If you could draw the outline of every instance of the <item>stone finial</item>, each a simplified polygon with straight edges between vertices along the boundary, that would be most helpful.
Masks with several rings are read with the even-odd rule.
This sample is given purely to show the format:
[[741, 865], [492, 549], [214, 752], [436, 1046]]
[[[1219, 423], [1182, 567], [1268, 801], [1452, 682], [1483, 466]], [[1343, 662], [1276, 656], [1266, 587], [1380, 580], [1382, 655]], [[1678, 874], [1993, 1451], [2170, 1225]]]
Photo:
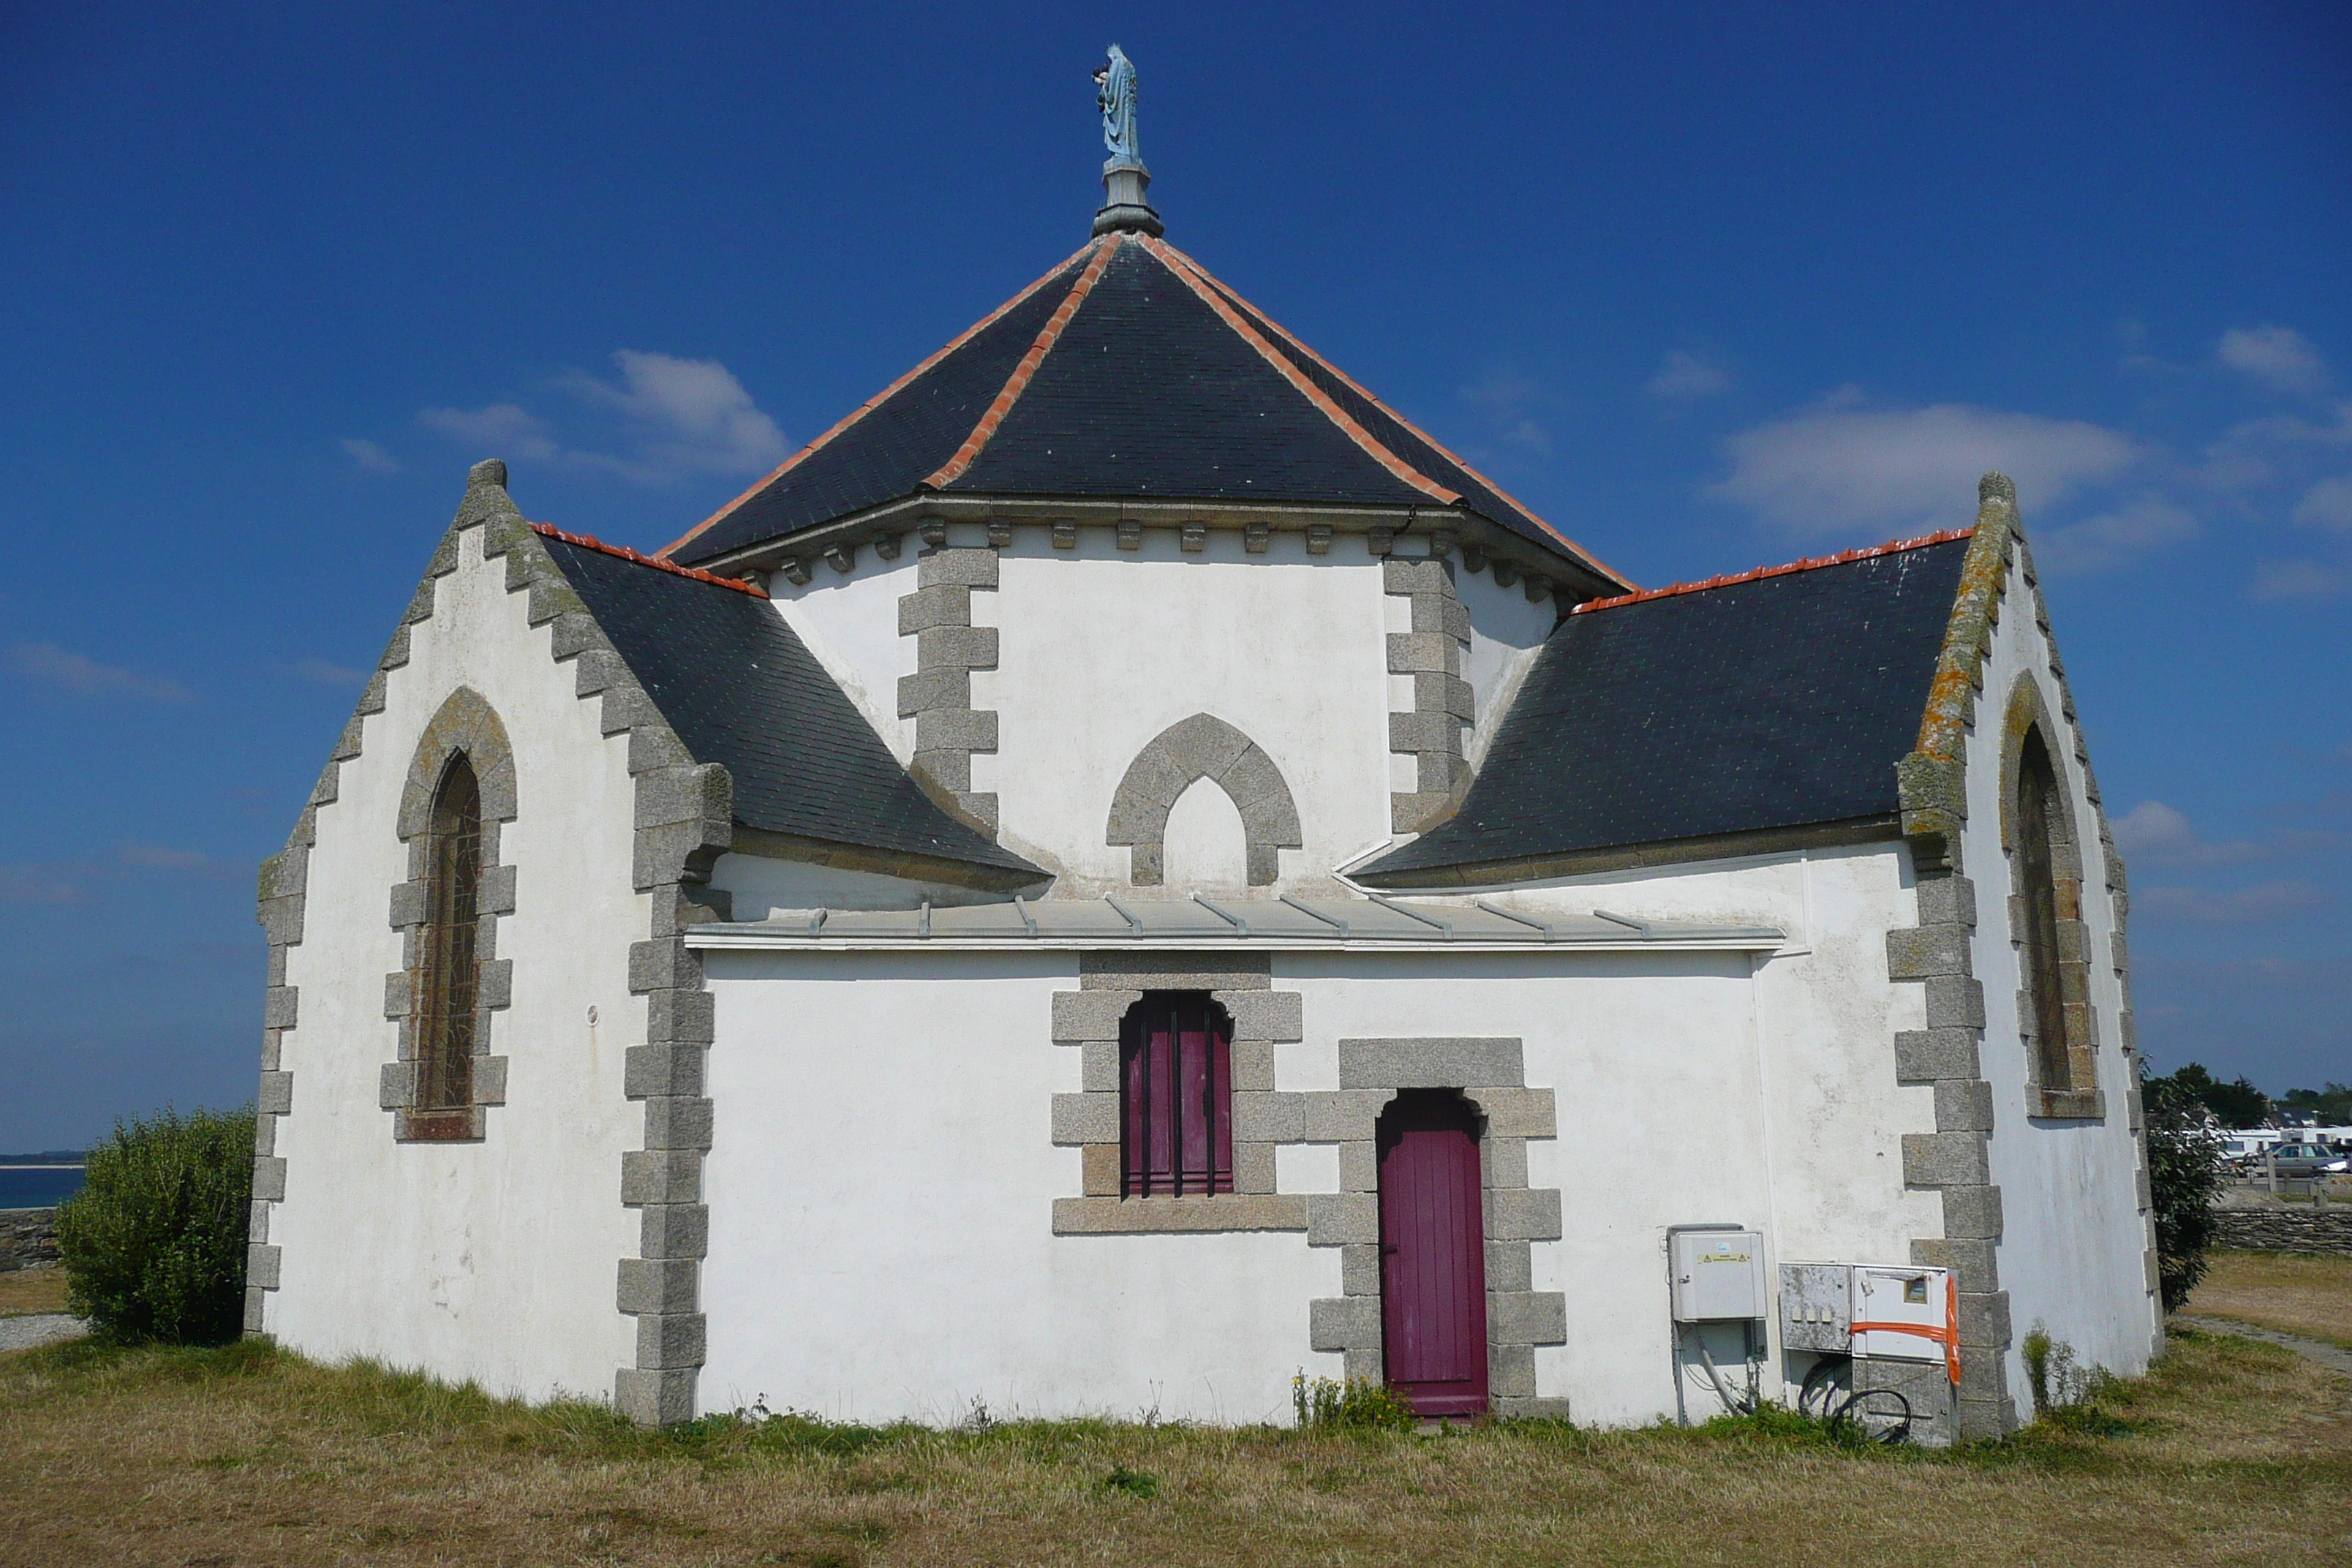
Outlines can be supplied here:
[[1979, 506], [1997, 502], [2004, 503], [2012, 510], [2016, 508], [2017, 500], [2013, 481], [2006, 475], [1997, 471], [1990, 471], [1981, 476], [1979, 486]]
[[502, 459], [493, 458], [478, 462], [468, 469], [468, 487], [487, 485], [503, 489], [508, 486], [508, 468]]

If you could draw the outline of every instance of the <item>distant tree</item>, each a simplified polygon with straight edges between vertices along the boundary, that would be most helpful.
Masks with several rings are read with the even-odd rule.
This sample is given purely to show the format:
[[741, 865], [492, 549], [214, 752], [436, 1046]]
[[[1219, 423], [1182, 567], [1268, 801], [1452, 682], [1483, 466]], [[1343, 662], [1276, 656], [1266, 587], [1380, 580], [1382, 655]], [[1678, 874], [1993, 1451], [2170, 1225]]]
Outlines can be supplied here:
[[2147, 1077], [2142, 1085], [2145, 1131], [2158, 1248], [2160, 1295], [2167, 1311], [2181, 1307], [2207, 1268], [2205, 1254], [2214, 1233], [2213, 1206], [2225, 1179], [2221, 1139], [2213, 1127], [2210, 1108], [2180, 1080], [2187, 1069], [2167, 1077]]
[[2270, 1099], [2242, 1076], [2227, 1084], [2218, 1079], [2201, 1064], [2192, 1061], [2183, 1065], [2164, 1080], [2211, 1111], [2221, 1126], [2235, 1129], [2262, 1127], [2272, 1110]]
[[2339, 1125], [2352, 1123], [2352, 1086], [2330, 1080], [2324, 1089], [2294, 1089], [2284, 1095], [2282, 1103], [2295, 1110], [2310, 1111], [2322, 1123]]

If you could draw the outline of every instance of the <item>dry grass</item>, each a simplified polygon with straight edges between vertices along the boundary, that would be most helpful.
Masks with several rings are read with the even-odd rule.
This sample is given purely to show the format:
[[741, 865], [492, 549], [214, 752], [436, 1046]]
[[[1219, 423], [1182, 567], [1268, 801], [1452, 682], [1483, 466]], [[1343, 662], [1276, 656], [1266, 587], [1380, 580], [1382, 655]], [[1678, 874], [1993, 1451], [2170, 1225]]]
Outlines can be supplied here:
[[371, 1367], [327, 1368], [254, 1344], [216, 1352], [116, 1351], [82, 1343], [0, 1360], [0, 1563], [793, 1563], [807, 1568], [934, 1563], [1709, 1563], [1876, 1559], [1899, 1541], [1902, 1557], [1947, 1564], [2241, 1563], [2338, 1556], [2352, 1497], [2352, 1386], [2281, 1351], [2230, 1337], [2182, 1334], [2155, 1374], [2110, 1395], [2121, 1432], [2036, 1431], [1948, 1455], [1843, 1449], [1814, 1432], [1743, 1426], [1596, 1434], [1549, 1424], [1504, 1425], [1434, 1437], [1027, 1423], [960, 1435], [709, 1419], [677, 1433], [638, 1434], [593, 1405], [527, 1408]]
[[65, 1312], [66, 1271], [60, 1268], [51, 1268], [0, 1272], [0, 1317]]
[[2229, 1250], [2210, 1252], [2209, 1272], [2194, 1292], [2186, 1310], [2194, 1314], [2230, 1319], [2326, 1340], [2352, 1349], [2352, 1258]]

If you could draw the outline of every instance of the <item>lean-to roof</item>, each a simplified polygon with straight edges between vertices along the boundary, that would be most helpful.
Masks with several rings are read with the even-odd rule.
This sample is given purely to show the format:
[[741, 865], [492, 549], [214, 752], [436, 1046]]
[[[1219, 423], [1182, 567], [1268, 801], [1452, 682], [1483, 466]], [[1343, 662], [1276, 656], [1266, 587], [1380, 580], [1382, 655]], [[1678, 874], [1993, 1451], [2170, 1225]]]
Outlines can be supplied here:
[[1883, 825], [1892, 837], [1898, 814], [1896, 763], [1915, 747], [1959, 584], [1969, 531], [1963, 531], [1587, 605], [1564, 618], [1538, 656], [1455, 816], [1353, 874], [1375, 885], [1424, 886], [1514, 879], [1601, 851], [1792, 829]]

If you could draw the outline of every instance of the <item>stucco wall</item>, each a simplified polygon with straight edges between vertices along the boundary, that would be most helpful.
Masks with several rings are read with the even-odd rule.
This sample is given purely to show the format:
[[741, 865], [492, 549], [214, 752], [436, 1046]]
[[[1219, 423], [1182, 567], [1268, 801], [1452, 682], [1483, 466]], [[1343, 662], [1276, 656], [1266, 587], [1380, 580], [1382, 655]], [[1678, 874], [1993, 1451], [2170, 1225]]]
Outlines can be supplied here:
[[[1973, 942], [1974, 973], [1982, 981], [1987, 1020], [1980, 1067], [1994, 1096], [1994, 1128], [1990, 1145], [1991, 1179], [2000, 1189], [2005, 1227], [1998, 1249], [1999, 1281], [2010, 1294], [2013, 1332], [2009, 1388], [2023, 1411], [2032, 1396], [2019, 1346], [2037, 1322], [2086, 1361], [2124, 1374], [2145, 1369], [2159, 1319], [2145, 1275], [2145, 1236], [2136, 1188], [2137, 1153], [2128, 1110], [2133, 1059], [2123, 1050], [2122, 994], [2116, 974], [2116, 915], [2103, 873], [2096, 807], [2090, 801], [2051, 640], [2036, 621], [2034, 588], [2025, 578], [2021, 550], [2011, 563], [1966, 752], [1968, 817], [1960, 840], [1961, 870], [1976, 882], [1978, 920]], [[2021, 954], [2011, 925], [2011, 863], [2002, 845], [2003, 717], [2019, 678], [2034, 679], [2058, 731], [2046, 739], [2071, 806], [2083, 860], [2083, 918], [2090, 929], [2089, 993], [2095, 1021], [2097, 1088], [2105, 1099], [2103, 1121], [2047, 1121], [2028, 1117], [2028, 1047], [2018, 1012]]]
[[[1048, 527], [1013, 527], [996, 543], [997, 586], [969, 595], [970, 625], [996, 632], [995, 663], [971, 671], [970, 709], [995, 718], [997, 748], [971, 757], [971, 791], [996, 797], [1000, 841], [1061, 874], [1055, 896], [1089, 896], [1130, 886], [1129, 848], [1107, 842], [1111, 804], [1129, 763], [1169, 725], [1203, 711], [1229, 722], [1263, 748], [1281, 770], [1307, 833], [1304, 847], [1281, 850], [1279, 889], [1304, 888], [1389, 839], [1391, 792], [1418, 788], [1414, 758], [1391, 752], [1390, 714], [1415, 710], [1414, 678], [1390, 674], [1388, 636], [1413, 630], [1410, 601], [1385, 590], [1381, 561], [1355, 535], [1338, 537], [1318, 556], [1297, 532], [1275, 532], [1257, 553], [1233, 530], [1207, 530], [1198, 552], [1184, 552], [1175, 529], [1142, 529], [1135, 550], [1120, 551], [1112, 528], [1076, 528], [1074, 548], [1055, 549]], [[904, 762], [915, 753], [918, 722], [898, 714], [898, 681], [917, 670], [917, 637], [900, 635], [900, 598], [916, 593], [920, 544], [911, 538], [896, 562], [861, 549], [849, 574], [814, 562], [807, 584], [772, 579], [777, 607]], [[1458, 563], [1452, 576], [1469, 624], [1461, 672], [1475, 696], [1477, 723], [1469, 749], [1478, 752], [1555, 619], [1555, 606]], [[1228, 894], [1244, 891], [1239, 817], [1206, 797], [1188, 800], [1169, 830], [1166, 888]], [[990, 537], [978, 524], [954, 524], [943, 535], [951, 549], [981, 549]], [[1426, 556], [1426, 538], [1394, 540], [1398, 559]]]
[[1356, 539], [1336, 541], [1328, 557], [1309, 557], [1300, 535], [1275, 534], [1265, 555], [1247, 555], [1239, 533], [1210, 530], [1201, 553], [1182, 554], [1173, 531], [1144, 530], [1139, 551], [1118, 552], [1111, 530], [1080, 529], [1075, 551], [1053, 551], [1042, 530], [1025, 530], [1001, 554], [999, 591], [973, 596], [973, 620], [1000, 626], [1000, 668], [973, 675], [973, 707], [1000, 713], [1000, 752], [974, 759], [974, 788], [999, 795], [1004, 844], [1066, 872], [1055, 891], [1063, 896], [1129, 887], [1129, 852], [1105, 840], [1110, 805], [1128, 767], [1150, 742], [1176, 721], [1204, 711], [1233, 725], [1267, 752], [1285, 777], [1306, 833], [1304, 848], [1281, 852], [1283, 887], [1309, 881], [1385, 836], [1389, 805], [1385, 622], [1381, 564]]
[[[338, 798], [319, 809], [302, 942], [288, 952], [288, 983], [300, 990], [299, 1025], [282, 1040], [282, 1066], [292, 1072], [293, 1107], [277, 1129], [277, 1152], [288, 1159], [286, 1198], [272, 1216], [271, 1241], [282, 1247], [281, 1288], [268, 1296], [264, 1326], [284, 1344], [328, 1359], [364, 1354], [536, 1398], [568, 1392], [603, 1397], [635, 1354], [633, 1323], [614, 1310], [615, 1261], [636, 1249], [636, 1216], [619, 1204], [619, 1152], [636, 1144], [641, 1111], [622, 1096], [623, 1050], [642, 1034], [644, 1004], [628, 992], [628, 947], [648, 919], [630, 879], [634, 794], [622, 738], [601, 735], [598, 705], [574, 697], [574, 670], [551, 661], [549, 629], [527, 626], [525, 595], [508, 594], [504, 562], [483, 563], [480, 527], [461, 533], [457, 570], [437, 581], [433, 616], [412, 627], [410, 662], [389, 674], [383, 712], [365, 720], [361, 755], [341, 764]], [[379, 1105], [379, 1069], [396, 1056], [398, 1025], [385, 1018], [385, 976], [403, 967], [401, 935], [388, 923], [391, 889], [408, 876], [407, 849], [394, 831], [402, 790], [421, 731], [457, 686], [470, 686], [498, 712], [514, 749], [519, 811], [500, 835], [499, 863], [517, 867], [516, 907], [498, 926], [498, 956], [512, 961], [512, 1005], [492, 1016], [490, 1050], [509, 1058], [505, 1104], [489, 1109], [481, 1143], [394, 1142], [393, 1115]]]
[[[712, 1219], [705, 1407], [766, 1398], [840, 1417], [952, 1419], [977, 1395], [1001, 1414], [1139, 1413], [1233, 1422], [1282, 1415], [1293, 1371], [1336, 1373], [1339, 1358], [1308, 1352], [1307, 1301], [1339, 1294], [1339, 1254], [1295, 1234], [1054, 1237], [1051, 1201], [1081, 1192], [1078, 1151], [1050, 1143], [1051, 1095], [1079, 1088], [1079, 1052], [1051, 1044], [1051, 994], [1076, 984], [1069, 954], [726, 953], [707, 956], [719, 1037], [709, 1061], [719, 1130], [705, 1176]], [[1934, 1126], [1930, 1090], [1896, 1086], [1887, 1040], [1916, 1022], [1916, 993], [1885, 983], [1883, 931], [1907, 916], [1906, 860], [1893, 847], [1591, 879], [1514, 896], [1528, 906], [1661, 916], [1703, 911], [1782, 925], [1803, 939], [1760, 963], [1742, 954], [1275, 954], [1273, 987], [1303, 994], [1304, 1041], [1275, 1047], [1278, 1089], [1335, 1089], [1342, 1037], [1519, 1037], [1529, 1085], [1556, 1090], [1559, 1138], [1529, 1143], [1528, 1185], [1562, 1192], [1564, 1239], [1536, 1244], [1534, 1289], [1568, 1294], [1569, 1344], [1538, 1351], [1538, 1394], [1567, 1398], [1577, 1420], [1638, 1423], [1674, 1410], [1663, 1231], [1671, 1223], [1733, 1219], [1763, 1230], [1771, 1258], [1904, 1262], [1913, 1236], [1934, 1233], [1936, 1198], [1903, 1189], [1899, 1138]], [[1276, 1163], [1282, 1191], [1337, 1191], [1339, 1169], [1329, 1146], [1285, 1146]]]

